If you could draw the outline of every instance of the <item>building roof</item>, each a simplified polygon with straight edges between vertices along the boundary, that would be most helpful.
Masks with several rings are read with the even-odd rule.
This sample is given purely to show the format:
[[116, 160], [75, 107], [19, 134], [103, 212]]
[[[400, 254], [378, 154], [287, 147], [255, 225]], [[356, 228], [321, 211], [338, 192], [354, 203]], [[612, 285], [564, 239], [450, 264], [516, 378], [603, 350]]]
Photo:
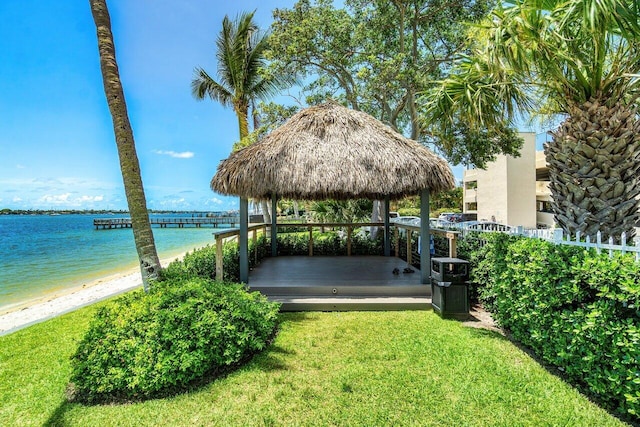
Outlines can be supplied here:
[[211, 188], [218, 193], [257, 199], [270, 199], [275, 193], [278, 197], [302, 200], [317, 200], [332, 199], [341, 200], [363, 198], [381, 200], [388, 196], [392, 199], [418, 194], [424, 189], [436, 192], [453, 188], [456, 182], [447, 162], [420, 144], [401, 135], [368, 114], [346, 108], [333, 102], [302, 109], [284, 124], [256, 143], [233, 153], [219, 164], [217, 171], [211, 182]]

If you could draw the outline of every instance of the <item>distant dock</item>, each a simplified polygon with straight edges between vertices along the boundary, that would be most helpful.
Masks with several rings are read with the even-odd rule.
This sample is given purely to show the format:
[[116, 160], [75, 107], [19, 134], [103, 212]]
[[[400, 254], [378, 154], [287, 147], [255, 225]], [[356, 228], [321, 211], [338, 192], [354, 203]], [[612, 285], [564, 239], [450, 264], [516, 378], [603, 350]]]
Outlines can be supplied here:
[[[216, 217], [172, 218], [150, 218], [150, 222], [152, 226], [156, 225], [162, 228], [173, 227], [181, 228], [188, 227], [193, 227], [200, 228], [204, 226], [216, 228], [222, 225], [228, 225], [232, 227], [239, 224], [239, 216], [214, 216]], [[94, 227], [98, 230], [129, 228], [133, 226], [130, 218], [98, 218], [93, 220]]]

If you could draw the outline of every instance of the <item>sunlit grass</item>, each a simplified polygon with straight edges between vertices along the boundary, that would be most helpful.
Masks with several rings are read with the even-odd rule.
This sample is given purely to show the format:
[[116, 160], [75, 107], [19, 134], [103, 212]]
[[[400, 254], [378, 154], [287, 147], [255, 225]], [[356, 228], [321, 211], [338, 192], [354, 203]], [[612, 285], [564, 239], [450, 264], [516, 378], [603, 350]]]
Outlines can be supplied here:
[[280, 333], [272, 346], [241, 369], [191, 392], [172, 397], [124, 405], [86, 406], [64, 402], [64, 391], [69, 375], [69, 358], [94, 308], [88, 308], [0, 338], [0, 420], [9, 425], [186, 425], [279, 425], [345, 425], [540, 426], [548, 425], [591, 426], [623, 425], [538, 364], [503, 337], [493, 332], [465, 327], [458, 322], [439, 319], [433, 312], [387, 312], [303, 313], [283, 315]]

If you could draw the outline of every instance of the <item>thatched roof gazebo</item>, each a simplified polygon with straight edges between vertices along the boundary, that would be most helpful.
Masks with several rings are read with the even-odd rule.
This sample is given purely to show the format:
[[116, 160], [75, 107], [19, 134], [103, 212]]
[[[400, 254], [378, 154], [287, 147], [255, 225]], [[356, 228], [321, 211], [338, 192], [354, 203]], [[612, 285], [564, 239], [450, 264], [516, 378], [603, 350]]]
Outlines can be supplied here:
[[[388, 201], [414, 195], [422, 195], [421, 211], [423, 219], [429, 219], [429, 193], [450, 189], [455, 186], [455, 179], [447, 163], [422, 145], [401, 135], [368, 114], [346, 108], [333, 102], [303, 109], [259, 142], [233, 153], [219, 164], [217, 172], [211, 182], [211, 188], [220, 194], [241, 196], [241, 214], [240, 250], [241, 256], [246, 245], [247, 199], [271, 199], [274, 206], [277, 198], [288, 198], [300, 200], [350, 199], [365, 198], [385, 201], [387, 216], [385, 220], [386, 240], [388, 244]], [[427, 248], [421, 252], [428, 254], [428, 220], [422, 222], [422, 243]], [[428, 280], [428, 256], [421, 268], [424, 280]], [[248, 263], [244, 273], [241, 259], [241, 280], [246, 282], [248, 278]], [[275, 223], [271, 232], [275, 234]]]

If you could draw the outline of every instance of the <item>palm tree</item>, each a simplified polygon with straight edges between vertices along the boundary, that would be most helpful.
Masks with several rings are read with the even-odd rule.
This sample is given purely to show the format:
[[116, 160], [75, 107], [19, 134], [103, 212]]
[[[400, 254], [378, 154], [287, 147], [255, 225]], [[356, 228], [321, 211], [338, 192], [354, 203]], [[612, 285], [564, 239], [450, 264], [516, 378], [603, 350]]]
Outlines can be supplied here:
[[640, 166], [640, 123], [637, 115], [640, 57], [640, 37], [639, 15], [636, 3], [623, 0], [512, 0], [497, 8], [483, 27], [475, 29], [472, 37], [479, 41], [471, 55], [461, 60], [448, 78], [435, 88], [425, 106], [425, 112], [430, 122], [448, 128], [458, 120], [478, 128], [497, 131], [513, 125], [519, 113], [560, 117], [563, 123], [551, 133], [553, 140], [545, 145], [556, 222], [566, 231], [572, 234], [594, 235], [600, 229], [604, 237], [618, 236], [625, 231], [630, 238], [634, 235], [634, 225], [640, 220], [638, 173]]
[[112, 118], [118, 152], [128, 206], [130, 212], [135, 243], [140, 263], [144, 290], [148, 291], [152, 281], [157, 279], [161, 266], [157, 253], [149, 219], [133, 134], [128, 115], [122, 85], [120, 80], [109, 14], [105, 0], [90, 0], [91, 9], [96, 27], [101, 69], [105, 93]]
[[[195, 68], [195, 75], [192, 81], [192, 94], [197, 100], [202, 100], [208, 97], [226, 107], [232, 107], [238, 118], [239, 134], [241, 142], [249, 135], [248, 121], [249, 117], [249, 107], [257, 99], [266, 99], [271, 96], [288, 82], [287, 77], [268, 76], [263, 72], [266, 65], [265, 52], [268, 46], [268, 35], [260, 32], [258, 27], [253, 21], [254, 12], [240, 14], [233, 23], [227, 15], [223, 20], [222, 29], [216, 41], [217, 49], [217, 72], [219, 81], [214, 80], [203, 68]], [[265, 200], [262, 207], [266, 217], [264, 222], [271, 222]]]

